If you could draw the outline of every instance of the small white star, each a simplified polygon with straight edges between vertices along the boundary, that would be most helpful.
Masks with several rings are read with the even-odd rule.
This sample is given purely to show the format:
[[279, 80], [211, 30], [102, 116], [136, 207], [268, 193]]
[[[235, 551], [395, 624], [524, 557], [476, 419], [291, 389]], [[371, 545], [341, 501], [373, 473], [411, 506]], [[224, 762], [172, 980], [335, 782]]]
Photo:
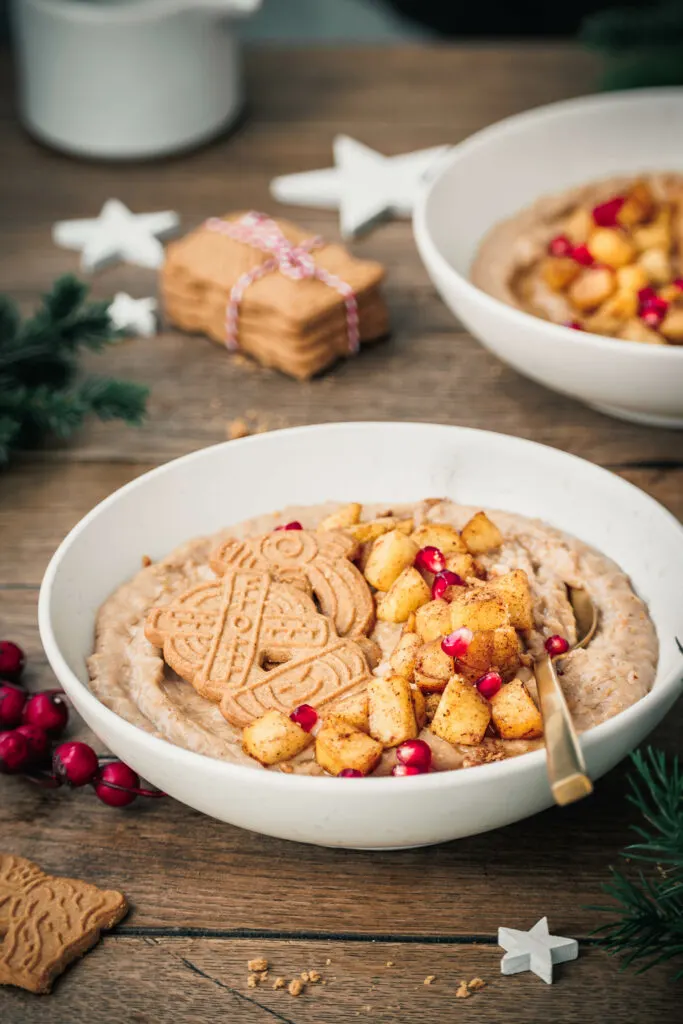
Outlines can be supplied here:
[[530, 970], [548, 984], [552, 984], [552, 965], [576, 959], [578, 955], [578, 942], [574, 939], [551, 935], [549, 931], [547, 918], [545, 916], [527, 932], [508, 928], [499, 928], [497, 943], [507, 951], [501, 961], [501, 974], [510, 975]]
[[353, 238], [380, 218], [390, 215], [410, 216], [418, 194], [430, 170], [450, 147], [439, 146], [393, 157], [386, 157], [348, 136], [341, 135], [334, 138], [333, 147], [335, 167], [279, 177], [272, 180], [270, 188], [274, 198], [280, 202], [326, 208], [340, 208], [340, 232], [344, 238]]
[[109, 263], [119, 260], [153, 269], [161, 267], [164, 260], [164, 249], [159, 239], [167, 237], [176, 231], [180, 223], [178, 215], [172, 211], [135, 215], [118, 199], [109, 199], [104, 204], [97, 218], [57, 222], [54, 226], [52, 236], [55, 244], [61, 247], [81, 252], [80, 267], [85, 272], [94, 272]]
[[111, 321], [117, 329], [128, 332], [133, 335], [151, 337], [157, 333], [157, 320], [156, 316], [157, 302], [154, 298], [135, 299], [126, 293], [118, 292], [108, 309]]

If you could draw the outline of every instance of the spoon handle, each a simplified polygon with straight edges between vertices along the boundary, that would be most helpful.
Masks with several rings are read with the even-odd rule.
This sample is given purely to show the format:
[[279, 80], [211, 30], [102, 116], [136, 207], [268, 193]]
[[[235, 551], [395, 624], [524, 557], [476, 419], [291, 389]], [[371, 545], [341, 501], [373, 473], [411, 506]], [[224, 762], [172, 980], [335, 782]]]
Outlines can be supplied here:
[[543, 719], [548, 771], [552, 794], [557, 804], [564, 805], [574, 802], [590, 794], [594, 788], [587, 775], [585, 762], [552, 659], [546, 653], [535, 662], [534, 668]]

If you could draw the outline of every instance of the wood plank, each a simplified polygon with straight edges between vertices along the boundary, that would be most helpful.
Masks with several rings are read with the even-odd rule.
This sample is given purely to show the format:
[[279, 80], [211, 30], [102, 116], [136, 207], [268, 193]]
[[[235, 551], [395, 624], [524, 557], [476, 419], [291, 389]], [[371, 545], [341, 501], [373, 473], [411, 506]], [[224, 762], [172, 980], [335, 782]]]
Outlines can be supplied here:
[[[502, 951], [494, 945], [303, 942], [282, 942], [246, 940], [121, 938], [108, 937], [61, 978], [48, 1001], [11, 988], [0, 992], [0, 1019], [25, 1024], [71, 1024], [76, 1021], [101, 1021], [111, 1024], [174, 1024], [178, 1021], [213, 1024], [357, 1024], [358, 1020], [381, 1024], [427, 1024], [513, 1021], [534, 1024], [608, 1021], [613, 1024], [676, 1019], [678, 990], [671, 982], [671, 968], [659, 967], [643, 978], [632, 972], [619, 974], [616, 963], [596, 948], [582, 947], [578, 961], [556, 968], [555, 983], [548, 987], [532, 974], [502, 977], [498, 966]], [[271, 985], [278, 974], [289, 979], [311, 968], [319, 970], [327, 984], [310, 985], [297, 999]], [[272, 965], [268, 981], [254, 989], [247, 988], [247, 960], [264, 955]], [[484, 979], [488, 986], [470, 999], [454, 998], [459, 982], [476, 977]], [[529, 928], [534, 915], [509, 910], [504, 921]], [[566, 933], [565, 921], [550, 908], [552, 928]], [[431, 986], [423, 983], [428, 975], [437, 975]]]
[[[0, 555], [0, 587], [21, 584], [38, 585], [48, 561], [61, 540], [83, 515], [114, 490], [151, 468], [154, 464], [131, 462], [91, 463], [51, 462], [18, 461], [5, 476], [6, 486], [0, 489], [0, 535], [3, 539]], [[636, 468], [629, 466], [616, 469], [621, 475], [653, 496], [683, 521], [683, 468]]]
[[[601, 781], [593, 798], [563, 810], [557, 808], [499, 831], [435, 847], [394, 853], [341, 851], [293, 844], [221, 824], [174, 801], [140, 801], [120, 813], [99, 803], [89, 791], [43, 791], [21, 778], [0, 777], [0, 832], [5, 850], [32, 858], [53, 871], [106, 882], [126, 890], [135, 906], [126, 927], [198, 928], [232, 932], [237, 929], [335, 934], [398, 934], [420, 936], [492, 936], [510, 908], [510, 897], [534, 919], [548, 912], [548, 894], [552, 892], [553, 908], [569, 934], [586, 937], [599, 922], [587, 905], [599, 902], [600, 887], [619, 851], [628, 841], [632, 814], [624, 799], [623, 766]], [[0, 590], [0, 632], [24, 646], [28, 655], [28, 682], [33, 689], [56, 685], [41, 652], [35, 624], [36, 590]], [[678, 751], [683, 717], [682, 703], [654, 733], [651, 741], [671, 753]], [[76, 727], [73, 734], [93, 742], [92, 737]], [[571, 842], [558, 841], [558, 835], [571, 836]]]

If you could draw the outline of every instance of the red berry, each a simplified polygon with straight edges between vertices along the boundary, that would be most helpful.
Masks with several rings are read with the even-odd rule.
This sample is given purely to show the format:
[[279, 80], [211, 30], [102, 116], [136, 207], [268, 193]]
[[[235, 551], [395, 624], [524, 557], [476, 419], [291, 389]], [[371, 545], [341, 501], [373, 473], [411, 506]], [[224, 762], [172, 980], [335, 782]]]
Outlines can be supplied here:
[[311, 732], [318, 720], [318, 715], [315, 709], [311, 706], [307, 704], [301, 704], [294, 709], [290, 714], [289, 718], [307, 732]]
[[127, 806], [135, 800], [137, 795], [136, 791], [139, 786], [139, 777], [134, 771], [122, 762], [114, 761], [103, 766], [95, 777], [93, 784], [96, 794], [101, 801], [110, 806], [119, 807]]
[[8, 683], [0, 686], [0, 729], [12, 728], [21, 722], [22, 714], [27, 700], [25, 692], [12, 684]]
[[302, 524], [298, 521], [292, 521], [288, 523], [275, 528], [275, 532], [282, 531], [298, 530], [302, 530], [303, 528]]
[[444, 554], [437, 547], [431, 546], [425, 546], [419, 550], [415, 558], [414, 563], [416, 568], [434, 573], [438, 573], [445, 569], [446, 561]]
[[618, 223], [618, 215], [622, 208], [626, 200], [624, 196], [618, 196], [596, 206], [592, 212], [594, 222], [599, 226], [604, 227], [615, 227]]
[[34, 694], [28, 698], [23, 711], [23, 723], [37, 726], [43, 729], [52, 737], [57, 737], [62, 733], [68, 721], [69, 713], [66, 701], [62, 695], [45, 691]]
[[422, 740], [418, 739], [413, 739], [405, 741], [398, 746], [396, 752], [397, 759], [402, 765], [416, 769], [421, 772], [427, 772], [430, 768], [432, 757], [432, 752], [429, 744]]
[[657, 309], [648, 307], [639, 315], [645, 325], [654, 330], [657, 330], [661, 324], [664, 318], [664, 314]]
[[477, 680], [475, 684], [482, 696], [489, 700], [502, 688], [502, 679], [499, 673], [495, 671], [489, 671]]
[[571, 255], [574, 260], [584, 266], [590, 266], [594, 263], [594, 259], [588, 248], [584, 243], [580, 245], [577, 245], [572, 248]]
[[45, 730], [37, 726], [29, 724], [23, 724], [16, 727], [14, 731], [23, 735], [28, 742], [31, 754], [31, 760], [34, 762], [40, 762], [48, 755], [50, 747], [50, 740]]
[[359, 770], [352, 768], [346, 768], [338, 773], [338, 777], [343, 778], [357, 778], [364, 777], [363, 773]]
[[53, 752], [53, 772], [59, 780], [73, 787], [83, 786], [92, 781], [98, 770], [98, 759], [94, 750], [86, 743], [75, 741], [70, 741], [58, 745]]
[[572, 244], [569, 238], [564, 235], [558, 235], [549, 241], [548, 250], [549, 254], [556, 257], [566, 257], [571, 255], [572, 251]]
[[461, 658], [466, 654], [473, 639], [474, 634], [468, 627], [461, 627], [443, 638], [441, 642], [441, 647], [445, 654], [455, 658]]
[[24, 653], [18, 645], [10, 641], [0, 641], [0, 679], [4, 679], [13, 682], [18, 682], [24, 667], [25, 661]]
[[673, 280], [672, 284], [678, 289], [682, 291], [683, 291], [683, 279], [682, 277], [678, 277]]
[[545, 640], [545, 648], [548, 654], [552, 657], [563, 655], [569, 650], [569, 643], [565, 638], [559, 635], [552, 635]]
[[431, 595], [432, 599], [444, 599], [450, 602], [452, 599], [450, 592], [450, 587], [455, 586], [465, 586], [465, 581], [457, 574], [445, 568], [435, 576], [432, 586]]
[[654, 297], [647, 297], [641, 301], [639, 312], [641, 318], [650, 328], [657, 329], [666, 315], [668, 309], [669, 303], [655, 294]]
[[579, 321], [575, 320], [572, 320], [564, 322], [563, 326], [570, 328], [574, 330], [583, 331], [584, 329], [583, 325]]
[[419, 768], [401, 763], [397, 763], [392, 770], [392, 776], [411, 776], [424, 774], [423, 770]]
[[0, 732], [0, 773], [13, 774], [28, 766], [31, 759], [31, 754], [28, 740], [15, 730]]

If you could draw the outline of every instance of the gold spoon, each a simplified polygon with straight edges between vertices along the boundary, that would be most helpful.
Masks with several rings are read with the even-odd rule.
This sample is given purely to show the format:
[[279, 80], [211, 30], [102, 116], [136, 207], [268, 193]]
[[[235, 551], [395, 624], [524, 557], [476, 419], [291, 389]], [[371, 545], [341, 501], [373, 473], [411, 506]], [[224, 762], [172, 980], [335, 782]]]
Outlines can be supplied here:
[[[585, 762], [553, 661], [566, 655], [559, 655], [554, 658], [545, 653], [533, 663], [543, 719], [548, 771], [552, 794], [557, 804], [567, 805], [589, 795], [593, 789], [592, 783], [588, 776]], [[568, 595], [576, 620], [577, 641], [566, 653], [586, 646], [594, 636], [598, 620], [597, 609], [584, 589], [568, 587]]]

